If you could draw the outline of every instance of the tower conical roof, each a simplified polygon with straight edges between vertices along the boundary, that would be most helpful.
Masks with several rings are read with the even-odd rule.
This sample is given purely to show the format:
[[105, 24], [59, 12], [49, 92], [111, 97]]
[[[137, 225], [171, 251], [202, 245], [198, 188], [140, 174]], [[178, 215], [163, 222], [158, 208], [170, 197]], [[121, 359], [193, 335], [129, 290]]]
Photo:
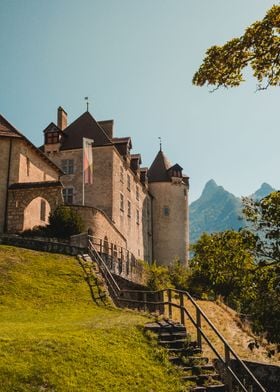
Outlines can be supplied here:
[[160, 150], [157, 155], [147, 173], [149, 183], [150, 182], [168, 182], [170, 181], [170, 177], [167, 172], [170, 167], [172, 167], [172, 165], [168, 159], [161, 150]]

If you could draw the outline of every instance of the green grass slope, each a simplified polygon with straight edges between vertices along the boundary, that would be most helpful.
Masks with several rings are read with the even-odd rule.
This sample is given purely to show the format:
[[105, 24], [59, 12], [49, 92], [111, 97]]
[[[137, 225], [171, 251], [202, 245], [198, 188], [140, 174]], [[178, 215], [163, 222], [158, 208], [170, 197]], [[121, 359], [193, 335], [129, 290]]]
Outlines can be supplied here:
[[188, 389], [180, 384], [178, 374], [167, 361], [161, 351], [154, 345], [149, 344], [141, 329], [148, 319], [144, 316], [131, 311], [119, 310], [109, 306], [98, 305], [93, 301], [81, 267], [75, 258], [26, 250], [4, 246], [0, 247], [0, 391], [68, 391], [141, 391], [146, 392], [182, 391]]

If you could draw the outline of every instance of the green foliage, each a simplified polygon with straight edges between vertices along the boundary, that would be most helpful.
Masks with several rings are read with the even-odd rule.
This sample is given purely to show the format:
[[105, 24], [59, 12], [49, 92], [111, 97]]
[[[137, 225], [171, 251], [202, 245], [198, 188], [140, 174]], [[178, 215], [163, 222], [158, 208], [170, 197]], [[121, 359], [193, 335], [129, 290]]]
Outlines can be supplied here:
[[250, 301], [245, 300], [243, 305], [244, 311], [252, 315], [253, 323], [254, 327], [257, 332], [266, 332], [270, 340], [276, 342], [280, 342], [280, 297], [279, 293], [280, 285], [280, 191], [275, 191], [258, 202], [247, 197], [243, 199], [244, 209], [244, 213], [247, 219], [251, 224], [250, 228], [254, 232], [256, 240], [256, 246], [255, 250], [257, 266], [254, 273], [254, 298]]
[[191, 251], [195, 252], [190, 264], [193, 272], [192, 279], [192, 284], [195, 288], [200, 286], [200, 291], [209, 293], [213, 292], [216, 296], [220, 295], [224, 297], [227, 302], [233, 302], [240, 297], [240, 293], [246, 289], [250, 283], [250, 273], [254, 267], [252, 253], [255, 243], [254, 236], [247, 232], [228, 231], [210, 234], [203, 234], [196, 244], [192, 245]]
[[257, 79], [259, 89], [267, 88], [269, 86], [278, 86], [280, 83], [280, 58], [279, 54], [280, 40], [280, 5], [274, 5], [267, 13], [263, 20], [254, 23], [246, 29], [244, 34], [241, 37], [232, 39], [222, 46], [213, 46], [207, 50], [203, 63], [193, 77], [193, 82], [195, 85], [202, 86], [206, 83], [217, 88], [221, 86], [228, 87], [232, 87], [239, 86], [242, 81], [244, 81], [243, 75], [243, 71], [248, 65], [252, 68], [254, 77]]
[[174, 288], [182, 290], [187, 290], [188, 288], [191, 273], [189, 269], [182, 265], [179, 260], [174, 260], [170, 266], [166, 266], [158, 265], [154, 261], [152, 264], [144, 263], [146, 273], [147, 281], [147, 285], [149, 289], [155, 291], [164, 289], [169, 288]]
[[190, 276], [191, 278], [191, 273], [190, 269], [181, 264], [179, 260], [174, 260], [172, 264], [168, 268], [169, 275], [171, 283], [176, 289], [183, 290], [188, 290], [189, 286]]
[[161, 290], [167, 288], [173, 287], [170, 277], [168, 268], [165, 266], [158, 265], [154, 262], [151, 264], [146, 263], [145, 266], [146, 273], [147, 279], [147, 285], [149, 289], [154, 291]]
[[280, 191], [276, 191], [259, 201], [255, 201], [249, 198], [244, 198], [243, 203], [244, 207], [243, 212], [247, 220], [252, 224], [251, 228], [254, 232], [257, 239], [256, 248], [256, 253], [258, 258], [258, 262], [260, 266], [272, 264], [279, 264], [280, 269]]
[[242, 304], [242, 312], [249, 314], [252, 321], [252, 324], [255, 332], [265, 334], [269, 341], [279, 343], [280, 341], [280, 311], [279, 274], [275, 266], [267, 266], [269, 267], [256, 269], [253, 279], [253, 285], [254, 289], [251, 293], [251, 295], [243, 299]]
[[[178, 372], [166, 361], [162, 362], [162, 350], [154, 345], [150, 345], [142, 330], [144, 324], [150, 320], [139, 313], [102, 306], [97, 306], [93, 301], [81, 267], [75, 258], [26, 250], [12, 247], [0, 246], [0, 359], [0, 391], [18, 391], [22, 392], [43, 391], [79, 391], [83, 392], [94, 391], [98, 392], [121, 391], [128, 392], [135, 391], [148, 392], [152, 391], [173, 392], [188, 390], [180, 381]], [[98, 289], [95, 287], [95, 295], [98, 296]]]
[[49, 221], [48, 232], [52, 235], [59, 238], [68, 238], [72, 235], [78, 234], [82, 232], [84, 227], [84, 224], [81, 217], [75, 210], [68, 206], [60, 205], [62, 206], [57, 207], [55, 211], [50, 214]]

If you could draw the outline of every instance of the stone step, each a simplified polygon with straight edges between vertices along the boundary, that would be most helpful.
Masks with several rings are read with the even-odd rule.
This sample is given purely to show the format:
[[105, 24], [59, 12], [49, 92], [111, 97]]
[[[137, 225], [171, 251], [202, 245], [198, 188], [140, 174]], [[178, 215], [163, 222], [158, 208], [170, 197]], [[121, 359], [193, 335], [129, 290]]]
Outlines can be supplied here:
[[172, 347], [166, 347], [166, 349], [169, 353], [173, 353], [182, 355], [187, 356], [191, 356], [195, 355], [200, 354], [202, 353], [201, 349], [197, 348], [190, 348], [178, 347], [180, 348]]
[[209, 374], [193, 375], [195, 374], [190, 375], [186, 375], [180, 378], [184, 381], [193, 381], [197, 383], [198, 385], [203, 386], [204, 382], [209, 380], [211, 383], [211, 380], [220, 380], [220, 375], [216, 373], [212, 373], [214, 374]]
[[[185, 366], [181, 369], [185, 372], [191, 371], [193, 375], [208, 374], [214, 374], [216, 371], [215, 367], [211, 364], [205, 364], [207, 365], [203, 365]], [[209, 373], [204, 373], [207, 372]]]
[[186, 340], [184, 339], [179, 339], [175, 340], [159, 340], [159, 344], [167, 348], [184, 348], [186, 343]]
[[220, 385], [212, 384], [214, 385], [210, 385], [206, 387], [206, 391], [209, 392], [213, 391], [216, 392], [226, 392], [226, 386], [223, 384], [218, 384]]
[[192, 392], [206, 392], [206, 387], [202, 386], [197, 386], [193, 388], [189, 391]]
[[209, 358], [208, 357], [198, 356], [190, 356], [186, 358], [189, 362], [189, 366], [200, 366], [208, 364], [209, 360]]
[[150, 330], [156, 333], [163, 332], [168, 332], [171, 334], [178, 332], [186, 332], [186, 328], [182, 325], [175, 325], [167, 324], [163, 325], [163, 326], [157, 323], [150, 323], [145, 326], [146, 331], [147, 330]]
[[186, 339], [186, 335], [187, 336], [185, 331], [165, 331], [163, 332], [159, 332], [158, 335], [159, 339], [166, 340], [164, 341], [171, 340], [169, 341], [180, 339]]

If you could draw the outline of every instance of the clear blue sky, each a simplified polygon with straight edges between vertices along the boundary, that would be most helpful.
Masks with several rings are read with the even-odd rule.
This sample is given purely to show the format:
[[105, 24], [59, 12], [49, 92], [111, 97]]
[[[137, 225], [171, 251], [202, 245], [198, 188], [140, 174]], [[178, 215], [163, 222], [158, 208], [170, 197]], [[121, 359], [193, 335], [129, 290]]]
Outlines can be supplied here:
[[64, 106], [71, 122], [85, 110], [84, 96], [89, 96], [91, 102], [90, 111], [97, 120], [115, 119], [116, 136], [132, 136], [134, 153], [141, 152], [144, 165], [150, 165], [158, 150], [158, 136], [162, 137], [164, 151], [173, 163], [178, 162], [190, 177], [190, 196], [192, 201], [199, 196], [206, 181], [212, 178], [237, 196], [251, 194], [265, 181], [280, 189], [280, 140], [279, 123], [280, 87], [270, 89], [264, 92], [255, 93], [256, 82], [251, 78], [241, 88], [218, 91], [211, 95], [206, 88], [192, 87], [192, 76], [202, 61], [206, 49], [213, 44], [221, 44], [233, 37], [241, 35], [245, 27], [264, 16], [266, 10], [279, 1], [261, 0], [63, 0], [0, 0], [0, 112], [37, 145], [42, 144], [42, 130], [52, 121], [56, 121], [56, 110], [59, 105]]

